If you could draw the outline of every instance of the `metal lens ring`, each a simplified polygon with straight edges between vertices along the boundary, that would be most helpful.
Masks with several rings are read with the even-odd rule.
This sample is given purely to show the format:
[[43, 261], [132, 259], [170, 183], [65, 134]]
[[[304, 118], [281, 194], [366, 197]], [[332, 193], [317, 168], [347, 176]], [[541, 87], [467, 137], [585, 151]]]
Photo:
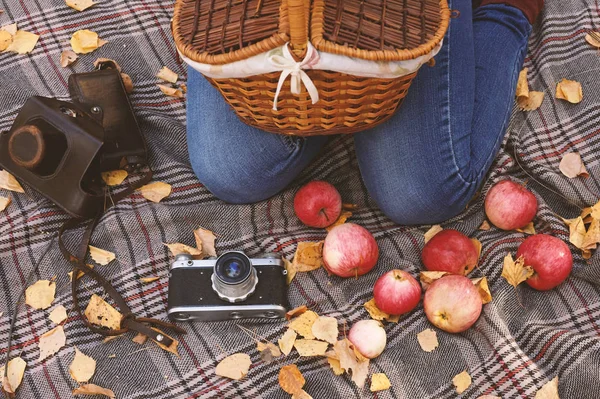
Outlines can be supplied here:
[[216, 261], [213, 273], [211, 277], [213, 289], [221, 299], [232, 303], [239, 302], [246, 300], [255, 290], [258, 280], [256, 271], [248, 257], [243, 252], [228, 252], [220, 256]]

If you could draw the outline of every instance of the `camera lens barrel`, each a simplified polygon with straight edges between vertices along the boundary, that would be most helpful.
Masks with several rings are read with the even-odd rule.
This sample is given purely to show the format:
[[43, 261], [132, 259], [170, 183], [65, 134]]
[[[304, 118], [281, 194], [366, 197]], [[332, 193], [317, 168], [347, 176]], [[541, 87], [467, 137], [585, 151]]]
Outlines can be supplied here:
[[222, 255], [216, 260], [213, 273], [211, 277], [213, 290], [221, 299], [232, 303], [241, 302], [245, 300], [255, 291], [258, 280], [257, 273], [250, 260], [244, 253], [233, 251]]

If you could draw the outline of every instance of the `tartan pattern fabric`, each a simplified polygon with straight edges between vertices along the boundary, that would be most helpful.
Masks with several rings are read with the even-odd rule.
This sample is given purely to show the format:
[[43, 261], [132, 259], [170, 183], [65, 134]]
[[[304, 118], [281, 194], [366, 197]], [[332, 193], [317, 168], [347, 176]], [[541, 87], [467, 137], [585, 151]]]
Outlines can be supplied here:
[[[525, 235], [515, 232], [477, 230], [484, 218], [482, 199], [492, 183], [508, 177], [528, 184], [540, 203], [535, 229], [568, 240], [568, 230], [559, 218], [579, 215], [578, 207], [594, 204], [599, 198], [600, 105], [600, 54], [583, 40], [587, 29], [600, 30], [600, 9], [597, 0], [549, 1], [532, 34], [527, 64], [531, 89], [547, 92], [541, 109], [527, 113], [515, 110], [503, 147], [479, 196], [462, 214], [442, 225], [480, 239], [483, 245], [480, 272], [488, 277], [494, 300], [487, 305], [475, 326], [463, 334], [451, 335], [438, 331], [440, 347], [430, 354], [418, 347], [416, 334], [429, 326], [421, 305], [397, 324], [387, 324], [388, 344], [383, 355], [371, 362], [371, 372], [386, 372], [392, 383], [392, 389], [374, 394], [366, 388], [358, 389], [347, 376], [334, 376], [324, 358], [299, 358], [296, 353], [269, 364], [262, 362], [253, 341], [232, 322], [184, 324], [189, 334], [180, 337], [180, 358], [151, 345], [140, 347], [127, 336], [103, 344], [102, 337], [87, 330], [71, 310], [65, 326], [67, 345], [51, 358], [39, 363], [38, 337], [53, 327], [46, 311], [36, 311], [21, 305], [11, 355], [21, 355], [29, 364], [16, 398], [68, 398], [77, 385], [67, 372], [76, 347], [97, 360], [97, 370], [91, 382], [114, 390], [118, 399], [231, 398], [290, 398], [276, 383], [279, 367], [295, 362], [307, 380], [305, 388], [314, 398], [457, 398], [451, 378], [466, 369], [474, 382], [460, 397], [473, 398], [486, 394], [507, 398], [532, 398], [543, 384], [558, 375], [561, 399], [597, 399], [600, 395], [600, 260], [597, 253], [587, 262], [573, 246], [574, 271], [567, 281], [551, 292], [537, 292], [524, 285], [515, 290], [500, 277], [504, 255], [515, 252]], [[133, 79], [135, 89], [131, 96], [141, 127], [148, 140], [156, 180], [171, 183], [174, 192], [157, 205], [135, 193], [106, 212], [92, 238], [92, 245], [115, 252], [118, 260], [96, 269], [111, 280], [138, 315], [165, 319], [170, 256], [163, 242], [194, 243], [192, 230], [200, 226], [218, 233], [217, 251], [244, 250], [250, 255], [279, 251], [290, 259], [298, 241], [323, 239], [326, 231], [304, 227], [294, 216], [292, 206], [295, 188], [313, 179], [327, 179], [339, 189], [345, 201], [360, 204], [351, 220], [373, 231], [382, 252], [375, 270], [357, 280], [331, 277], [323, 270], [298, 274], [289, 289], [291, 305], [307, 304], [320, 314], [332, 316], [349, 325], [369, 316], [361, 305], [372, 297], [372, 286], [379, 275], [392, 268], [402, 268], [416, 276], [421, 268], [420, 255], [427, 226], [409, 227], [395, 225], [378, 210], [363, 188], [350, 136], [333, 140], [320, 158], [299, 177], [292, 187], [272, 199], [253, 205], [225, 205], [210, 194], [195, 177], [189, 165], [185, 143], [185, 101], [164, 96], [156, 86], [155, 74], [164, 64], [185, 77], [185, 66], [178, 64], [169, 28], [173, 7], [172, 0], [99, 0], [97, 5], [80, 14], [65, 6], [62, 0], [14, 0], [3, 2], [0, 25], [17, 22], [20, 28], [42, 35], [34, 51], [30, 55], [0, 54], [0, 130], [8, 130], [21, 105], [33, 94], [67, 99], [67, 77], [73, 71], [88, 71], [97, 57], [114, 58]], [[35, 279], [57, 277], [56, 303], [72, 308], [67, 272], [71, 271], [52, 239], [67, 215], [26, 186], [26, 194], [11, 193], [13, 202], [0, 216], [0, 344], [4, 355], [11, 312], [26, 277], [47, 246], [54, 246], [41, 264]], [[69, 38], [77, 29], [91, 29], [110, 43], [65, 69], [59, 66], [60, 51], [69, 48]], [[253, 363], [247, 378], [234, 382], [215, 375], [215, 365], [226, 355], [238, 352], [249, 353]], [[589, 179], [567, 179], [557, 170], [562, 154], [578, 150], [590, 173]], [[578, 106], [554, 99], [554, 85], [564, 77], [581, 81], [585, 99]], [[286, 329], [285, 322], [242, 323], [274, 343]], [[94, 283], [84, 279], [81, 297], [100, 290]], [[81, 231], [72, 231], [65, 237], [72, 246], [78, 241]], [[142, 285], [140, 277], [160, 276], [160, 280]]]

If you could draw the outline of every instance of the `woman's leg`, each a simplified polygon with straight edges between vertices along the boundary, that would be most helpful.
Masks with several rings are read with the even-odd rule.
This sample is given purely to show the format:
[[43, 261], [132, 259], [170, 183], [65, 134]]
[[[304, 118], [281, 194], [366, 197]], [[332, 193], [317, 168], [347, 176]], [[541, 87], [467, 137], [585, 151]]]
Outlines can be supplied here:
[[526, 53], [527, 41], [531, 28], [529, 21], [519, 9], [503, 4], [484, 5], [472, 11], [470, 1], [450, 1], [451, 8], [460, 12], [459, 16], [451, 20], [443, 48], [437, 56], [435, 67], [423, 66], [413, 82], [403, 105], [389, 121], [369, 131], [355, 135], [357, 157], [365, 185], [384, 213], [399, 224], [421, 224], [441, 222], [460, 213], [477, 190], [498, 151], [505, 132], [513, 105], [517, 79]]
[[327, 141], [328, 137], [317, 137], [306, 139], [273, 134], [251, 127], [241, 122], [216, 89], [211, 86], [202, 75], [188, 67], [187, 137], [189, 154], [192, 167], [201, 182], [218, 198], [230, 203], [253, 203], [269, 198], [285, 188], [316, 156]]

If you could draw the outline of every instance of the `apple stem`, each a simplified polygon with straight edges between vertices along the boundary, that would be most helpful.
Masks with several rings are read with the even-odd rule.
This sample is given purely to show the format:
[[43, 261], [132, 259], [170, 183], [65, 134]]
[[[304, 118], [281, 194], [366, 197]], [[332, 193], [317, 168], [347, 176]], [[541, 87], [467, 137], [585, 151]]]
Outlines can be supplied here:
[[323, 213], [323, 214], [328, 222], [329, 222], [329, 218], [327, 214], [324, 209], [323, 207], [319, 212], [322, 213]]

